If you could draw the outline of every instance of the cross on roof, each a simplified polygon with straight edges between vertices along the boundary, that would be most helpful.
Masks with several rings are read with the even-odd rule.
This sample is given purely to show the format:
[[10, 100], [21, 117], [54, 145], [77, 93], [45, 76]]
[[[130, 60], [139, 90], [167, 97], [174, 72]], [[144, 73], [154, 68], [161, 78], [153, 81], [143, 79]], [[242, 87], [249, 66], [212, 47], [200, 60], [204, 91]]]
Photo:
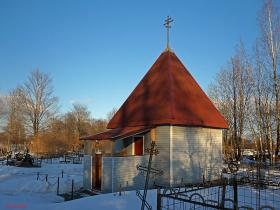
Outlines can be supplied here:
[[173, 20], [170, 16], [166, 16], [168, 17], [165, 19], [164, 27], [165, 26], [167, 30], [167, 45], [166, 50], [170, 50], [169, 39], [169, 29], [171, 28], [171, 24], [169, 23], [173, 22]]

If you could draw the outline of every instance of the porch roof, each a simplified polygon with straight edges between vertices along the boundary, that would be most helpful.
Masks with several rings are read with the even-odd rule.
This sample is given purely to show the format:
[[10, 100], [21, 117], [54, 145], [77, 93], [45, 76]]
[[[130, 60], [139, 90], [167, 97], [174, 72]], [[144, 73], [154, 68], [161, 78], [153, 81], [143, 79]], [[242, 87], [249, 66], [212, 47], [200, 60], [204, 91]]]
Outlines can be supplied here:
[[80, 140], [113, 140], [125, 138], [130, 136], [145, 132], [150, 130], [155, 126], [137, 126], [133, 127], [126, 127], [113, 129], [111, 130], [93, 135], [82, 137], [81, 136]]

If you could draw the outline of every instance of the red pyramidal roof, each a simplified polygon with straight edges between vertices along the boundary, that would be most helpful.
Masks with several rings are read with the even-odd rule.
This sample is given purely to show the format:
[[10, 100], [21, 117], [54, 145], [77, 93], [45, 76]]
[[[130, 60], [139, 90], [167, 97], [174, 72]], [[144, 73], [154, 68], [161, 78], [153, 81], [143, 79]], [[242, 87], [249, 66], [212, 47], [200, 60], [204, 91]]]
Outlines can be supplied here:
[[107, 128], [110, 129], [139, 126], [152, 126], [166, 124], [209, 127], [214, 128], [228, 128], [228, 125], [224, 118], [215, 107], [213, 104], [175, 54], [170, 51], [164, 51], [159, 57], [147, 73], [120, 108], [108, 124]]

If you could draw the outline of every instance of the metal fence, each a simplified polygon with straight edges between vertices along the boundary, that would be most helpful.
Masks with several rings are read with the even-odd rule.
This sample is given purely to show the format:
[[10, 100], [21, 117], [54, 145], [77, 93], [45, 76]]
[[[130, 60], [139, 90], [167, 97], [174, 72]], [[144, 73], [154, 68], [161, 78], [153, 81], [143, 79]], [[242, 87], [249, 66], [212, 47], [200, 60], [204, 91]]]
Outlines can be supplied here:
[[157, 209], [181, 210], [196, 209], [206, 210], [207, 209], [224, 209], [228, 210], [249, 209], [254, 209], [258, 210], [267, 209], [280, 210], [280, 170], [276, 167], [269, 167], [269, 169], [265, 166], [261, 164], [259, 164], [252, 166], [251, 164], [249, 170], [244, 170], [244, 169], [230, 173], [223, 174], [219, 180], [194, 184], [182, 184], [176, 187], [171, 187], [158, 186], [157, 197]]

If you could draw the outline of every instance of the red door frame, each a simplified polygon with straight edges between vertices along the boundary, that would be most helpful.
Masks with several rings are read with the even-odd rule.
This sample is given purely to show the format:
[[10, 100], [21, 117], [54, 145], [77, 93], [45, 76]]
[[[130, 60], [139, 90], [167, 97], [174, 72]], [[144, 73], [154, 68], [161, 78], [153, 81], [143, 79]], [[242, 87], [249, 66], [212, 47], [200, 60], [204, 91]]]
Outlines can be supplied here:
[[102, 168], [102, 154], [96, 154], [93, 156], [92, 167], [92, 187], [93, 189], [97, 189], [100, 190], [101, 188]]
[[136, 136], [133, 138], [134, 148], [134, 155], [143, 155], [144, 153], [144, 137], [142, 136]]

